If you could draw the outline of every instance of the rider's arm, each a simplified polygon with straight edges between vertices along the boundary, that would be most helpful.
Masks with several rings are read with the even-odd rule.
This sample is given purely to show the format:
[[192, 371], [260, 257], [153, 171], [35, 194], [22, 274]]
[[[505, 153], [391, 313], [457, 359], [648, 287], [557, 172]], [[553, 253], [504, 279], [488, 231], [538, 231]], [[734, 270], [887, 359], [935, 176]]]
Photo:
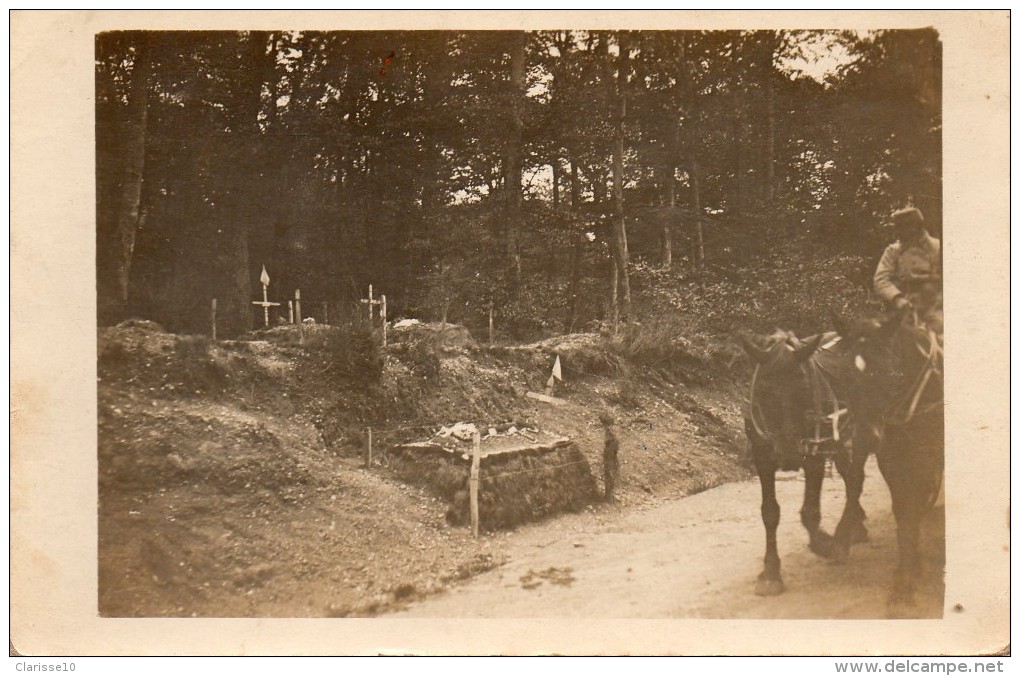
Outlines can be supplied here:
[[887, 304], [891, 304], [897, 297], [903, 294], [894, 282], [899, 249], [895, 244], [886, 248], [874, 274], [873, 285], [875, 293]]

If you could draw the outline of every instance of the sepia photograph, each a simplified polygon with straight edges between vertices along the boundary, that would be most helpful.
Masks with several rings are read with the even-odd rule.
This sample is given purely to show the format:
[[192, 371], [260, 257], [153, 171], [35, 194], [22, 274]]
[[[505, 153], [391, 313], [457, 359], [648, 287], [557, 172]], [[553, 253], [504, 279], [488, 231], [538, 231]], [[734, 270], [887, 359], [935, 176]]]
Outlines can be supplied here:
[[[36, 272], [18, 282], [26, 250], [72, 253], [80, 274], [73, 331], [45, 338], [74, 341], [75, 433], [51, 456], [24, 452], [58, 436], [31, 417], [48, 397], [27, 371], [12, 380], [12, 478], [22, 462], [39, 470], [71, 452], [82, 469], [62, 476], [87, 548], [74, 550], [76, 593], [92, 627], [133, 628], [140, 619], [179, 619], [197, 654], [320, 654], [300, 634], [207, 647], [205, 632], [243, 620], [317, 620], [353, 628], [351, 655], [399, 645], [410, 654], [985, 654], [1008, 649], [1008, 351], [999, 343], [980, 353], [983, 322], [1008, 339], [1008, 251], [972, 252], [976, 242], [1008, 240], [1008, 149], [983, 197], [992, 216], [960, 206], [959, 134], [990, 135], [978, 125], [961, 130], [947, 81], [959, 77], [960, 40], [991, 26], [990, 53], [1008, 68], [1008, 12], [793, 13], [789, 20], [752, 13], [621, 12], [602, 22], [574, 13], [423, 13], [418, 25], [399, 12], [374, 25], [359, 13], [295, 13], [255, 20], [243, 13], [149, 13], [27, 13], [23, 35], [46, 35], [46, 18], [65, 21], [92, 59], [75, 64], [80, 165], [73, 221], [57, 222], [40, 249], [20, 249], [18, 154], [12, 155], [12, 320]], [[37, 485], [12, 488], [12, 627], [17, 617], [16, 579], [54, 573], [31, 531], [16, 506], [41, 496]], [[666, 621], [639, 641], [548, 640], [546, 620], [565, 626], [633, 620]], [[513, 641], [441, 642], [444, 629], [489, 618], [520, 629]], [[1005, 73], [989, 69], [985, 115], [1009, 132]], [[691, 643], [709, 621], [756, 621], [718, 644]], [[103, 643], [102, 654], [161, 654], [160, 642], [131, 642], [129, 632]], [[787, 620], [815, 620], [823, 629], [768, 646], [763, 633], [798, 633]], [[18, 348], [40, 323], [12, 321], [14, 370], [27, 363]], [[994, 356], [1003, 364], [976, 389], [970, 381]], [[850, 640], [840, 626], [861, 626], [875, 641]], [[974, 518], [981, 492], [997, 512]], [[394, 643], [386, 622], [413, 629]]]

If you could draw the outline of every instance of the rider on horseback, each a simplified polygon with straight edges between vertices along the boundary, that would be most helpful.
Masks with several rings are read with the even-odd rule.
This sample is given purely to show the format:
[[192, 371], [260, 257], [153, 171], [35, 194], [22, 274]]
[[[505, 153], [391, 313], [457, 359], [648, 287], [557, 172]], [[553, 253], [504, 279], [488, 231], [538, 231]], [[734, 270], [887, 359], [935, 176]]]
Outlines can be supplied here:
[[887, 247], [874, 273], [874, 291], [891, 310], [903, 311], [915, 318], [915, 323], [923, 325], [934, 331], [941, 344], [943, 329], [941, 243], [939, 239], [932, 237], [925, 228], [923, 215], [917, 208], [909, 207], [892, 213], [892, 219], [898, 241]]

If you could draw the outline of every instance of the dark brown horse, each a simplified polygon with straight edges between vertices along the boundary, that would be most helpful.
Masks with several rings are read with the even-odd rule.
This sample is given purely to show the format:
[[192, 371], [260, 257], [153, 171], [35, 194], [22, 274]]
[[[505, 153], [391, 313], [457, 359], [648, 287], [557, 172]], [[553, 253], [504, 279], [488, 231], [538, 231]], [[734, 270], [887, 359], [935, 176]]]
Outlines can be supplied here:
[[[761, 514], [766, 533], [764, 567], [757, 580], [755, 594], [776, 595], [784, 591], [776, 539], [781, 510], [775, 492], [776, 471], [803, 469], [805, 474], [805, 493], [800, 515], [802, 523], [808, 532], [810, 550], [823, 557], [845, 560], [853, 542], [866, 540], [865, 515], [859, 501], [864, 482], [864, 459], [847, 444], [852, 437], [852, 426], [846, 402], [850, 360], [843, 342], [833, 333], [819, 335], [802, 341], [790, 332], [777, 332], [766, 347], [760, 347], [744, 337], [744, 349], [756, 364], [745, 421], [745, 429], [762, 491]], [[826, 462], [832, 458], [846, 484], [847, 502], [834, 536], [821, 529], [820, 497]]]
[[877, 319], [867, 319], [841, 331], [847, 355], [855, 366], [848, 398], [856, 423], [854, 445], [863, 454], [876, 453], [883, 476], [889, 487], [897, 529], [899, 558], [890, 599], [890, 611], [895, 615], [909, 615], [914, 602], [914, 593], [921, 570], [920, 537], [921, 525], [938, 495], [943, 477], [944, 461], [944, 427], [942, 349], [937, 335], [926, 327], [913, 324], [900, 315], [892, 315]]

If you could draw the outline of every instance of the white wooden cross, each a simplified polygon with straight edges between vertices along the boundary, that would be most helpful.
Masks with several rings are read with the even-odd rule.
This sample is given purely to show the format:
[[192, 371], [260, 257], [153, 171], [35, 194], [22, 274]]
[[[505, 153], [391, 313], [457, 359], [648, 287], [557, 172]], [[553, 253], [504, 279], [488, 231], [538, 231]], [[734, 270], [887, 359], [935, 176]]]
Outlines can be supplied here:
[[373, 287], [370, 283], [368, 290], [368, 299], [360, 299], [360, 303], [367, 304], [368, 310], [368, 315], [370, 322], [372, 321], [374, 312], [374, 306], [383, 304], [383, 300], [375, 300], [373, 297]]
[[379, 300], [374, 299], [373, 294], [373, 287], [370, 283], [369, 287], [367, 299], [360, 299], [360, 303], [367, 304], [370, 324], [373, 324], [374, 306], [379, 305], [379, 315], [382, 321], [382, 344], [385, 348], [387, 344], [387, 311], [386, 298], [385, 293], [381, 295]]
[[268, 301], [268, 287], [270, 279], [264, 265], [263, 264], [260, 280], [263, 292], [263, 301], [252, 301], [252, 303], [263, 307], [264, 313], [264, 323], [266, 327], [269, 327], [269, 319], [268, 308], [274, 306], [279, 306], [280, 303]]

